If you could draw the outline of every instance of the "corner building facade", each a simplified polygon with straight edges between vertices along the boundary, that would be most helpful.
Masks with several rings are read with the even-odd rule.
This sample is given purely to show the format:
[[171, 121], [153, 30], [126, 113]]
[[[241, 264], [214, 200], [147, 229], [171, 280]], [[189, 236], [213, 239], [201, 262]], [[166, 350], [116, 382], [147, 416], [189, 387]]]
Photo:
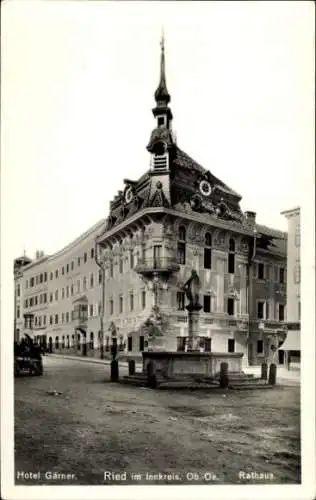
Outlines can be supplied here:
[[[197, 271], [200, 281], [199, 349], [208, 351], [227, 352], [243, 352], [244, 363], [257, 364], [273, 355], [273, 350], [284, 337], [284, 327], [286, 296], [286, 233], [256, 224], [255, 212], [243, 212], [240, 206], [241, 196], [184, 152], [178, 145], [172, 130], [172, 114], [166, 82], [164, 41], [161, 45], [160, 80], [155, 95], [156, 104], [152, 111], [156, 123], [148, 142], [149, 168], [140, 179], [124, 179], [120, 190], [110, 204], [109, 216], [62, 251], [37, 263], [19, 266], [19, 282], [25, 300], [31, 293], [25, 287], [27, 277], [39, 269], [47, 273], [47, 281], [40, 285], [47, 286], [46, 323], [40, 326], [56, 352], [68, 350], [83, 354], [81, 342], [88, 343], [90, 354], [98, 355], [101, 347], [108, 352], [113, 336], [117, 337], [121, 355], [140, 358], [143, 350], [152, 348], [153, 338], [147, 327], [150, 318], [159, 323], [159, 347], [170, 350], [186, 350], [188, 333], [187, 299], [183, 288], [193, 269]], [[78, 257], [89, 253], [89, 267], [75, 265]], [[85, 287], [83, 279], [90, 273], [100, 276]], [[37, 310], [32, 302], [31, 312], [36, 314]], [[62, 272], [68, 262], [71, 270]]]

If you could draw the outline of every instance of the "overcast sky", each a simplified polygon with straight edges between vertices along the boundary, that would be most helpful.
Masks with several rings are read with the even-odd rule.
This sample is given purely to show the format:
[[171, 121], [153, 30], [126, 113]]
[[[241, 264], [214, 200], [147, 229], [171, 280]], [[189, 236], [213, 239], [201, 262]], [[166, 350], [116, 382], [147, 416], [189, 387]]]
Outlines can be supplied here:
[[49, 253], [57, 251], [108, 214], [109, 202], [123, 185], [123, 178], [137, 178], [150, 167], [146, 146], [155, 123], [151, 110], [154, 105], [153, 95], [158, 83], [161, 28], [165, 31], [167, 82], [179, 146], [206, 168], [243, 196], [241, 209], [256, 211], [258, 222], [282, 229], [287, 228], [281, 211], [303, 203], [314, 182], [312, 150], [313, 138], [313, 23], [313, 2], [89, 2], [43, 2], [10, 0], [2, 10], [2, 222], [13, 259], [25, 250], [32, 258], [37, 248]]

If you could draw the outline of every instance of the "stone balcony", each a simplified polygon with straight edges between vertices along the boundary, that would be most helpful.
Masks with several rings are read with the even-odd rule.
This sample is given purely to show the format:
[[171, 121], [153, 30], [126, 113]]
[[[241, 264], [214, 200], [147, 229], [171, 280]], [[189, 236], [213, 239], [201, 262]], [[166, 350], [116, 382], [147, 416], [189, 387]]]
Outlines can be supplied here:
[[174, 258], [168, 257], [162, 257], [160, 258], [147, 258], [139, 259], [135, 267], [135, 271], [140, 274], [146, 277], [149, 277], [156, 273], [163, 275], [168, 276], [175, 272], [179, 271], [180, 265], [176, 262]]

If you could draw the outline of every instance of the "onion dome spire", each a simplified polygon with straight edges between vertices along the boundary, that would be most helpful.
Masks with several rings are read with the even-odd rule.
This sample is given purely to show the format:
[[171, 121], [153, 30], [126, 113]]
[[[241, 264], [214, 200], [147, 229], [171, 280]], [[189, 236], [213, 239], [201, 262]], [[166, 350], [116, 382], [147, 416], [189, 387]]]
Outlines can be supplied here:
[[166, 106], [170, 101], [170, 96], [167, 89], [166, 83], [165, 60], [165, 46], [164, 33], [162, 33], [161, 44], [160, 42], [161, 48], [160, 73], [160, 79], [158, 87], [155, 93], [155, 99], [158, 105], [164, 105]]

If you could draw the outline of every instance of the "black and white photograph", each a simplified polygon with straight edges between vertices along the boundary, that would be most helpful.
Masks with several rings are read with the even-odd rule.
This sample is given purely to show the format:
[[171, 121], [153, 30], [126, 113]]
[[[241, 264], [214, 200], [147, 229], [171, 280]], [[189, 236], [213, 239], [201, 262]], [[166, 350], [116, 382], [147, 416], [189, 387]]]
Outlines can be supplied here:
[[315, 496], [315, 263], [314, 82], [315, 4], [308, 1], [191, 2], [155, 1], [11, 1], [4, 2], [2, 19], [1, 194], [1, 477], [3, 496], [6, 500], [69, 498], [211, 498], [312, 500]]

